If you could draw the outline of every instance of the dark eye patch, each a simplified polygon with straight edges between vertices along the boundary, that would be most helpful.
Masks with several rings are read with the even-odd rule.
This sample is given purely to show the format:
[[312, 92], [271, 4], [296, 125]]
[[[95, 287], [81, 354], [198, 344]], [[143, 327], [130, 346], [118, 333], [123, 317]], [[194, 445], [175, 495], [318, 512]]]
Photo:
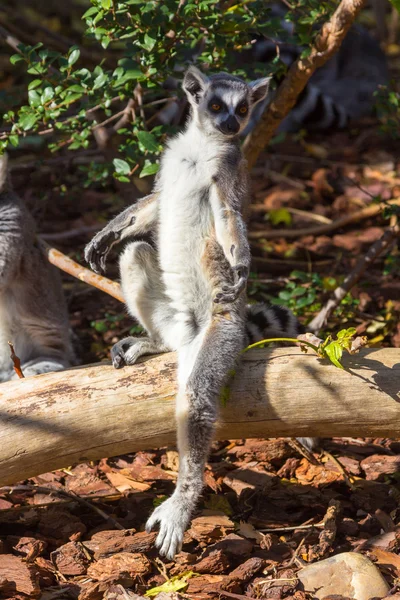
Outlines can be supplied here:
[[[210, 100], [208, 104], [208, 108], [213, 112], [220, 112], [224, 110], [226, 110], [226, 106], [224, 102], [217, 96], [213, 96]], [[213, 105], [217, 105], [221, 108], [220, 109], [216, 111], [217, 110], [213, 109]]]
[[240, 102], [236, 108], [235, 113], [240, 116], [243, 117], [247, 115], [248, 113], [248, 106], [247, 102]]

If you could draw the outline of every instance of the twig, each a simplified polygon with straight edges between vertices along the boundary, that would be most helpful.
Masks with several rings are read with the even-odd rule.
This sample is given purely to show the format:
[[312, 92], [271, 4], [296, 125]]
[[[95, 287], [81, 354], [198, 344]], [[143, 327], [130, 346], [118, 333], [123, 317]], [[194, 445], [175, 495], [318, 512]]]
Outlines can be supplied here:
[[[290, 207], [284, 207], [290, 213], [301, 217], [308, 220], [314, 220], [324, 224], [331, 224], [333, 220], [317, 213], [312, 213], [305, 210], [298, 209]], [[264, 205], [266, 204], [251, 204], [250, 207], [251, 212], [258, 213], [268, 212], [271, 210]]]
[[8, 46], [10, 46], [13, 50], [19, 54], [23, 54], [19, 47], [22, 43], [19, 39], [14, 36], [1, 25], [0, 26], [0, 38], [2, 38]]
[[254, 166], [260, 153], [270, 140], [278, 126], [293, 107], [302, 91], [313, 73], [330, 59], [339, 48], [347, 32], [351, 26], [358, 13], [365, 4], [365, 0], [342, 0], [334, 13], [328, 22], [324, 24], [316, 39], [308, 57], [299, 57], [289, 70], [287, 75], [279, 87], [274, 98], [260, 120], [244, 142], [244, 152], [250, 169]]
[[54, 248], [51, 247], [42, 240], [38, 240], [50, 263], [76, 278], [110, 295], [120, 301], [124, 303], [125, 301], [122, 293], [120, 284], [100, 275], [96, 274], [87, 268], [83, 267], [73, 260]]
[[331, 453], [324, 449], [323, 452], [324, 455], [335, 464], [342, 475], [346, 483], [350, 489], [354, 489], [354, 485], [351, 479], [347, 473], [345, 469], [338, 459], [331, 454]]
[[314, 528], [323, 528], [324, 524], [320, 522], [321, 523], [313, 523], [305, 525], [293, 526], [282, 527], [272, 528], [267, 528], [259, 529], [257, 530], [263, 533], [273, 533], [277, 531], [289, 531], [306, 530]]
[[[21, 55], [23, 55], [23, 53], [19, 46], [24, 44], [17, 38], [10, 33], [7, 29], [0, 25], [0, 38], [2, 38], [6, 44], [12, 48], [16, 52]], [[60, 73], [57, 69], [50, 65], [48, 70], [53, 73]]]
[[13, 363], [14, 372], [15, 371], [19, 378], [23, 378], [25, 377], [22, 371], [21, 366], [21, 362], [19, 358], [15, 353], [14, 347], [12, 343], [8, 340], [8, 344], [10, 348], [11, 355], [11, 359]]
[[[300, 442], [295, 438], [289, 438], [288, 441], [291, 446], [311, 463], [311, 464], [320, 466], [320, 463], [308, 449]], [[317, 351], [318, 353], [318, 348]]]
[[400, 199], [394, 199], [383, 203], [375, 204], [365, 207], [358, 211], [340, 218], [329, 223], [313, 227], [297, 229], [260, 230], [249, 232], [249, 239], [255, 239], [266, 238], [271, 239], [282, 238], [293, 238], [311, 235], [314, 236], [326, 234], [335, 230], [360, 221], [364, 219], [372, 217], [380, 213], [383, 209], [389, 205], [396, 206], [400, 206]]
[[321, 328], [325, 326], [332, 312], [340, 303], [345, 297], [349, 291], [358, 281], [371, 264], [382, 254], [387, 251], [399, 235], [400, 231], [399, 225], [387, 229], [383, 236], [371, 246], [365, 256], [360, 258], [351, 272], [344, 280], [342, 284], [334, 291], [332, 296], [325, 305], [308, 326], [309, 331], [317, 334]]
[[117, 529], [125, 531], [126, 529], [113, 517], [104, 512], [104, 511], [90, 502], [71, 492], [59, 489], [42, 486], [40, 486], [25, 484], [26, 485], [6, 486], [0, 487], [0, 493], [9, 493], [21, 491], [31, 491], [46, 494], [55, 494], [63, 496], [73, 500], [94, 511], [107, 521], [111, 522], [114, 526]]
[[311, 532], [310, 532], [304, 536], [301, 540], [286, 567], [288, 568], [292, 566], [296, 561], [298, 557], [306, 539], [310, 536]]

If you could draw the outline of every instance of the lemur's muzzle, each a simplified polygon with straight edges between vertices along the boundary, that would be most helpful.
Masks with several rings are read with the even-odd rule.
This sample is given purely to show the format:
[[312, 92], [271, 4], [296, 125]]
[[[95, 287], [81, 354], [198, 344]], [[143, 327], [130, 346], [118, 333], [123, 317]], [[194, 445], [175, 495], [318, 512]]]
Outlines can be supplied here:
[[238, 122], [234, 116], [229, 116], [225, 121], [221, 122], [219, 128], [221, 132], [228, 135], [232, 135], [238, 133], [240, 126]]

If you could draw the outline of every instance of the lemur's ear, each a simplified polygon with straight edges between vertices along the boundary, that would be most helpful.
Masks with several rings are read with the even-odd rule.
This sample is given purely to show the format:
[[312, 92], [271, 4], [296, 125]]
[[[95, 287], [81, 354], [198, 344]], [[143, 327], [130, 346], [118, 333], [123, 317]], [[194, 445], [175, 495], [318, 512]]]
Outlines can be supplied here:
[[208, 78], [200, 72], [200, 70], [193, 66], [186, 71], [184, 78], [182, 86], [187, 95], [189, 100], [197, 104], [199, 100], [200, 95], [204, 90], [208, 81]]
[[264, 99], [267, 95], [269, 88], [271, 78], [269, 77], [258, 79], [249, 83], [249, 87], [251, 88], [252, 101], [254, 105], [255, 104]]

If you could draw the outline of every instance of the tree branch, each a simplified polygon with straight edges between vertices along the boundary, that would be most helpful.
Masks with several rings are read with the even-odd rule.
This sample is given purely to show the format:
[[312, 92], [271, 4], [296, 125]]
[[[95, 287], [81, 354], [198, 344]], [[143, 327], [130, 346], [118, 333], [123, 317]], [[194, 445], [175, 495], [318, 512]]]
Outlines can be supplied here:
[[125, 302], [122, 292], [120, 284], [105, 277], [97, 274], [87, 268], [83, 267], [73, 260], [59, 251], [45, 243], [41, 238], [39, 242], [50, 263], [52, 264], [61, 270], [86, 283], [110, 295], [123, 303]]
[[[0, 384], [0, 485], [6, 485], [74, 463], [174, 444], [176, 439], [175, 408], [176, 380], [176, 354], [163, 354], [118, 370], [104, 364], [55, 372]], [[255, 349], [244, 354], [233, 381], [227, 406], [222, 408], [215, 439], [236, 439], [245, 437], [308, 436], [324, 437], [345, 436], [400, 437], [400, 418], [398, 365], [400, 361], [400, 348], [362, 349], [358, 355], [343, 356], [344, 371], [320, 360], [314, 354], [304, 354], [296, 347], [273, 349]]]
[[317, 334], [321, 328], [325, 326], [332, 312], [340, 303], [345, 297], [350, 290], [358, 281], [369, 266], [381, 255], [388, 250], [394, 241], [399, 237], [400, 229], [399, 224], [387, 229], [383, 236], [373, 244], [365, 255], [359, 259], [354, 268], [344, 280], [342, 284], [335, 290], [332, 296], [321, 310], [307, 326], [309, 330]]
[[339, 48], [346, 34], [360, 10], [365, 5], [365, 0], [341, 0], [340, 4], [328, 22], [324, 24], [314, 44], [308, 57], [300, 58], [291, 66], [287, 75], [279, 87], [271, 103], [254, 129], [245, 140], [243, 148], [250, 169], [254, 166], [260, 153], [270, 141], [278, 126], [294, 106], [299, 95], [316, 69], [326, 63]]
[[256, 239], [265, 238], [269, 239], [284, 238], [294, 238], [312, 235], [314, 236], [327, 234], [344, 227], [348, 225], [379, 214], [388, 206], [400, 206], [400, 198], [387, 201], [377, 204], [372, 204], [353, 213], [344, 216], [329, 223], [318, 225], [311, 227], [295, 229], [283, 229], [275, 230], [271, 229], [250, 231], [248, 235], [249, 239]]

